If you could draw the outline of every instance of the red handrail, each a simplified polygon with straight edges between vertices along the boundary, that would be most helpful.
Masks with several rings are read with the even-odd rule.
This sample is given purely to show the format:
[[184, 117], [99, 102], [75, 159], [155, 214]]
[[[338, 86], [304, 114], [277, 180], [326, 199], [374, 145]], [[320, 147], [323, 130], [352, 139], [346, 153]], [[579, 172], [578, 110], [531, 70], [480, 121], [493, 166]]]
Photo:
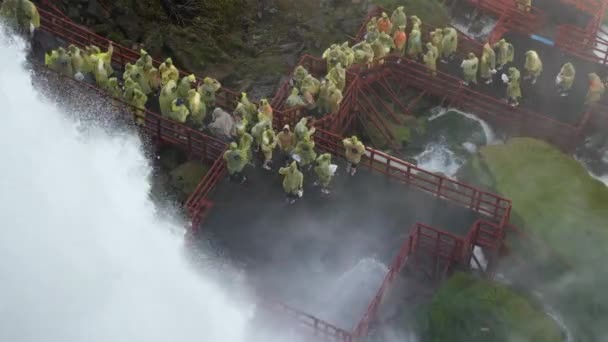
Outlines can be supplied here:
[[565, 51], [586, 61], [603, 65], [608, 65], [608, 41], [601, 39], [594, 33], [587, 32], [578, 27], [571, 25], [560, 25], [557, 30], [557, 34], [555, 42], [556, 46]]
[[315, 336], [316, 337], [323, 341], [350, 342], [355, 340], [351, 332], [344, 329], [339, 328], [316, 317], [293, 308], [283, 303], [271, 300], [266, 300], [266, 299], [260, 302], [265, 308], [282, 315], [286, 314], [299, 322], [304, 327], [313, 329]]
[[[511, 205], [511, 201], [502, 197], [476, 188], [472, 186], [425, 170], [380, 151], [367, 147], [367, 157], [362, 160], [361, 165], [385, 174], [399, 181], [403, 182], [470, 209], [491, 218], [500, 224], [508, 223]], [[341, 157], [345, 156], [342, 144], [343, 137], [322, 129], [317, 129], [315, 135], [316, 147]]]
[[145, 124], [138, 127], [143, 131], [153, 137], [172, 144], [185, 150], [191, 155], [209, 161], [216, 160], [220, 155], [226, 145], [224, 142], [184, 125], [163, 117], [158, 114], [146, 109], [142, 110], [133, 106], [121, 99], [112, 97], [108, 92], [86, 82], [80, 82], [72, 78], [68, 77], [44, 67], [45, 71], [59, 77], [68, 82], [77, 83], [79, 87], [83, 87], [111, 101], [107, 101], [111, 106], [117, 109], [126, 117], [133, 118], [135, 112], [140, 111], [144, 113], [144, 118]]
[[[380, 288], [368, 306], [366, 312], [353, 330], [353, 335], [358, 338], [366, 336], [369, 330], [371, 324], [377, 315], [380, 306], [388, 289], [393, 283], [408, 261], [411, 254], [427, 246], [421, 243], [421, 237], [429, 238], [434, 242], [434, 246], [430, 253], [437, 258], [437, 263], [439, 259], [446, 259], [448, 268], [452, 264], [460, 262], [460, 257], [464, 243], [461, 238], [449, 233], [421, 223], [416, 223], [411, 230], [409, 235], [400, 248], [381, 284]], [[441, 247], [448, 247], [447, 251]]]
[[562, 3], [575, 6], [579, 10], [591, 15], [596, 15], [599, 9], [602, 5], [606, 3], [606, 0], [561, 0]]

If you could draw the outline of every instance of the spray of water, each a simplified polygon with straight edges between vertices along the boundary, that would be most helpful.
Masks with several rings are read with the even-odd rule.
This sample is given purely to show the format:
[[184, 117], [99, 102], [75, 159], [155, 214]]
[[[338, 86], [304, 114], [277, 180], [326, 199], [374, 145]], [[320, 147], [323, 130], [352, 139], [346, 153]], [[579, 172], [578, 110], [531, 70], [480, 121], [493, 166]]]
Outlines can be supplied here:
[[88, 129], [85, 136], [76, 122], [65, 117], [54, 104], [44, 100], [33, 88], [29, 73], [23, 67], [25, 56], [24, 42], [10, 41], [5, 34], [0, 33], [0, 97], [2, 120], [0, 127], [0, 144], [3, 150], [0, 171], [0, 310], [0, 341], [60, 341], [64, 342], [101, 341], [202, 341], [217, 342], [246, 341], [245, 334], [249, 311], [234, 304], [220, 286], [207, 276], [201, 276], [191, 270], [183, 252], [183, 235], [174, 224], [157, 219], [153, 204], [148, 200], [150, 168], [141, 151], [141, 143], [135, 136], [126, 134], [109, 135], [102, 130]]
[[[466, 157], [459, 155], [453, 151], [451, 146], [442, 138], [426, 145], [424, 151], [414, 157], [421, 168], [434, 172], [438, 172], [453, 178], [458, 171], [466, 162]], [[484, 135], [486, 144], [494, 143], [496, 139], [494, 132], [487, 122], [470, 113], [463, 112], [452, 108], [438, 107], [434, 109], [435, 113], [429, 117], [428, 121], [433, 121], [449, 113], [455, 113], [465, 118], [479, 123]], [[477, 146], [470, 142], [465, 142], [461, 144], [469, 153], [473, 153], [477, 150]]]

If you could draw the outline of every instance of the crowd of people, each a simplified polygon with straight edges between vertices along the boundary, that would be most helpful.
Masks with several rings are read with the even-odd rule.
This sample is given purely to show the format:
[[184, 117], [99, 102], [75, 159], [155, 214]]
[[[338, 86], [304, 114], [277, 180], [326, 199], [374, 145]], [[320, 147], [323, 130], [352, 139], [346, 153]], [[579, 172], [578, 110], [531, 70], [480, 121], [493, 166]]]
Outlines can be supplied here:
[[[308, 116], [302, 117], [293, 130], [286, 124], [278, 134], [274, 131], [273, 108], [265, 98], [257, 103], [250, 101], [246, 93], [242, 93], [236, 106], [231, 114], [215, 104], [216, 94], [221, 88], [221, 83], [209, 76], [200, 81], [193, 75], [181, 76], [170, 57], [156, 68], [150, 55], [143, 48], [135, 64], [128, 63], [124, 66], [122, 75], [116, 75], [112, 65], [113, 46], [111, 42], [105, 52], [93, 45], [81, 49], [74, 45], [54, 50], [45, 55], [45, 64], [50, 68], [68, 77], [91, 82], [135, 108], [135, 122], [144, 126], [146, 108], [157, 105], [162, 116], [207, 132], [230, 143], [229, 148], [224, 154], [231, 180], [242, 184], [246, 179], [242, 170], [248, 165], [256, 165], [254, 155], [258, 155], [264, 169], [272, 170], [273, 150], [279, 148], [285, 164], [277, 172], [284, 177], [283, 188], [291, 204], [302, 195], [304, 175], [300, 169], [314, 169], [322, 193], [328, 194], [331, 181], [336, 169], [330, 154], [316, 155], [314, 136], [314, 117]], [[348, 42], [331, 45], [322, 55], [326, 63], [326, 75], [320, 79], [315, 78], [304, 66], [297, 66], [290, 83], [292, 87], [285, 106], [302, 108], [322, 115], [336, 111], [340, 105], [346, 85], [346, 71], [351, 65], [382, 63], [382, 58], [392, 53], [422, 61], [433, 76], [437, 74], [437, 58], [444, 64], [454, 59], [458, 50], [458, 32], [450, 27], [435, 29], [429, 33], [428, 42], [422, 44], [422, 21], [415, 15], [407, 17], [403, 6], [399, 6], [390, 17], [385, 13], [369, 21], [364, 39], [351, 47]], [[493, 83], [493, 76], [514, 60], [515, 51], [513, 45], [502, 39], [492, 46], [486, 43], [479, 59], [472, 51], [461, 63], [464, 85], [476, 84], [478, 75], [487, 84]], [[29, 0], [5, 0], [0, 9], [0, 16], [7, 18], [20, 32], [31, 32], [40, 25], [40, 19], [35, 6]], [[500, 78], [506, 85], [507, 100], [516, 107], [521, 97], [520, 71], [511, 65]], [[354, 136], [342, 141], [348, 163], [347, 174], [354, 175], [366, 147]], [[534, 51], [527, 51], [524, 67], [524, 79], [534, 84], [543, 70], [542, 58]], [[573, 63], [565, 63], [555, 79], [560, 95], [567, 97], [574, 81], [576, 72]], [[605, 91], [605, 85], [596, 73], [590, 73], [586, 104], [599, 102]], [[207, 116], [209, 108], [214, 108], [211, 117]], [[523, 4], [524, 9], [529, 9], [529, 4]], [[408, 18], [411, 24], [407, 33]]]
[[[438, 28], [430, 32], [426, 44], [423, 44], [421, 30], [422, 22], [415, 14], [409, 17], [411, 27], [408, 35], [405, 31], [408, 19], [402, 6], [396, 9], [390, 17], [385, 13], [369, 22], [364, 40], [353, 47], [354, 51], [359, 52], [356, 63], [370, 63], [391, 53], [406, 56], [412, 59], [422, 61], [433, 76], [437, 75], [437, 60], [443, 63], [453, 60], [458, 49], [458, 32], [453, 28]], [[461, 63], [463, 85], [477, 84], [478, 76], [487, 84], [491, 84], [495, 74], [514, 61], [515, 52], [514, 45], [502, 39], [492, 45], [485, 43], [480, 57], [471, 51]], [[518, 106], [522, 94], [520, 84], [522, 78], [520, 70], [514, 66], [509, 66], [500, 78], [506, 85], [506, 99], [513, 106]], [[538, 53], [532, 49], [525, 53], [525, 62], [523, 66], [523, 80], [528, 80], [534, 85], [543, 71], [543, 63]], [[574, 82], [576, 74], [575, 66], [568, 61], [561, 68], [556, 77], [556, 87], [560, 96], [568, 96]], [[604, 94], [606, 85], [596, 73], [590, 73], [588, 77], [589, 81], [585, 104], [589, 105], [599, 102]], [[523, 0], [518, 3], [522, 10], [529, 10], [531, 2], [527, 0]]]
[[[261, 99], [259, 103], [251, 102], [246, 93], [242, 93], [233, 113], [229, 113], [215, 104], [216, 94], [221, 88], [221, 83], [210, 77], [205, 77], [200, 83], [194, 75], [181, 76], [170, 57], [156, 68], [150, 55], [142, 48], [139, 59], [133, 64], [127, 63], [119, 75], [112, 64], [114, 49], [111, 41], [105, 51], [94, 45], [87, 46], [82, 49], [72, 44], [66, 47], [60, 47], [45, 54], [45, 66], [67, 77], [95, 84], [115, 98], [130, 104], [134, 109], [135, 123], [145, 125], [146, 109], [157, 105], [161, 116], [208, 132], [218, 138], [230, 142], [229, 148], [224, 154], [231, 180], [242, 183], [247, 179], [242, 172], [246, 165], [256, 165], [256, 159], [262, 159], [262, 168], [272, 171], [273, 152], [277, 148], [281, 151], [285, 165], [277, 171], [283, 178], [283, 187], [290, 204], [302, 196], [304, 175], [301, 170], [314, 170], [317, 177], [315, 184], [319, 186], [323, 194], [330, 194], [329, 186], [337, 168], [332, 162], [332, 156], [327, 153], [317, 156], [314, 139], [314, 117], [302, 117], [292, 130], [288, 124], [277, 135], [273, 128], [273, 109], [267, 99]], [[339, 107], [346, 82], [346, 68], [352, 63], [352, 59], [342, 65], [334, 59], [337, 50], [344, 47], [331, 46], [327, 53], [329, 62], [326, 76], [319, 81], [302, 66], [296, 69], [291, 84], [293, 88], [286, 102], [288, 107], [300, 107], [325, 113], [333, 111]], [[12, 26], [22, 32], [32, 32], [39, 24], [39, 16], [30, 15], [37, 12], [36, 7], [28, 1], [16, 0], [13, 8], [5, 2], [0, 10], [1, 16], [13, 18]], [[348, 162], [347, 173], [353, 176], [365, 151], [364, 145], [354, 136], [343, 141]], [[208, 108], [213, 108], [212, 117], [207, 121]]]

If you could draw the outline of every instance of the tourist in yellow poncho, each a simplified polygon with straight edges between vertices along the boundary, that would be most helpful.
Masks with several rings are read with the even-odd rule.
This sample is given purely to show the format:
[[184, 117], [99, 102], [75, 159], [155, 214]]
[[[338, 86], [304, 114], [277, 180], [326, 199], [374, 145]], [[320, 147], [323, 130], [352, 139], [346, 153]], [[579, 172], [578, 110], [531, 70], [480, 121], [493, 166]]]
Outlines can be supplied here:
[[422, 54], [423, 50], [422, 46], [421, 33], [420, 29], [418, 25], [414, 24], [409, 36], [408, 40], [407, 55], [411, 58], [418, 58], [420, 54]]
[[36, 29], [40, 28], [40, 16], [36, 7], [30, 0], [5, 0], [0, 6], [0, 18], [3, 18], [8, 24], [12, 28], [21, 33], [28, 33], [32, 35]]
[[500, 39], [493, 47], [496, 51], [497, 70], [501, 70], [508, 63], [513, 62], [514, 58], [514, 48], [512, 44], [508, 43], [505, 39]]
[[247, 178], [241, 173], [248, 162], [247, 159], [247, 152], [243, 150], [239, 149], [237, 143], [233, 142], [229, 145], [229, 149], [224, 153], [223, 158], [225, 160], [228, 171], [229, 172], [230, 180], [241, 184], [245, 182]]
[[458, 36], [457, 32], [454, 28], [448, 27], [443, 30], [443, 36], [441, 44], [441, 61], [446, 64], [449, 60], [453, 59], [458, 47]]
[[176, 67], [175, 67], [171, 58], [167, 58], [159, 67], [159, 72], [161, 76], [161, 85], [163, 86], [167, 85], [169, 81], [173, 81], [177, 83], [179, 79], [179, 72]]
[[209, 77], [205, 77], [202, 84], [197, 89], [200, 94], [202, 99], [208, 108], [215, 107], [215, 100], [216, 94], [221, 88], [220, 82], [213, 78]]
[[519, 98], [522, 97], [520, 85], [520, 74], [519, 70], [514, 67], [510, 67], [508, 70], [508, 75], [503, 73], [502, 79], [507, 85], [506, 91], [507, 95], [507, 99], [510, 104], [515, 107], [519, 105]]
[[360, 142], [356, 136], [352, 136], [351, 138], [347, 138], [342, 141], [345, 149], [345, 154], [347, 161], [347, 172], [353, 177], [356, 173], [358, 164], [360, 163], [362, 157], [365, 153], [366, 150], [364, 145]]
[[202, 127], [207, 113], [207, 109], [205, 104], [201, 99], [200, 94], [194, 89], [190, 89], [188, 92], [188, 108], [190, 112], [190, 117], [191, 121], [196, 128], [200, 128]]
[[302, 140], [298, 142], [294, 151], [295, 155], [299, 156], [300, 159], [299, 164], [304, 167], [305, 166], [309, 166], [309, 169], [312, 165], [312, 163], [316, 158], [316, 152], [314, 149], [315, 145], [314, 141], [312, 137], [306, 136]]
[[589, 81], [589, 86], [587, 94], [585, 100], [585, 104], [588, 105], [594, 104], [600, 101], [602, 96], [605, 92], [605, 86], [598, 75], [595, 73], [591, 73], [588, 75]]
[[463, 71], [464, 81], [464, 85], [468, 85], [471, 83], [477, 84], [477, 74], [479, 63], [478, 59], [474, 53], [469, 53], [467, 58], [462, 62], [461, 67]]
[[326, 153], [319, 156], [316, 160], [316, 165], [314, 170], [318, 178], [318, 181], [314, 183], [321, 186], [321, 192], [324, 194], [330, 194], [329, 186], [335, 172], [335, 165], [331, 165], [331, 154]]
[[576, 75], [576, 71], [572, 63], [568, 62], [563, 65], [556, 79], [556, 84], [559, 90], [560, 96], [567, 96], [572, 86]]
[[257, 114], [258, 110], [257, 105], [249, 100], [247, 94], [243, 92], [235, 110], [235, 112], [241, 116], [245, 120], [249, 123], [253, 123], [257, 118]]
[[163, 116], [168, 117], [171, 111], [171, 105], [173, 101], [177, 98], [177, 86], [175, 80], [170, 80], [161, 90], [159, 98], [160, 109]]
[[480, 77], [485, 80], [485, 84], [491, 84], [493, 81], [493, 76], [496, 72], [495, 67], [496, 69], [496, 57], [494, 49], [487, 43], [486, 43], [483, 48], [482, 56], [481, 56], [479, 68], [480, 72]]
[[297, 162], [293, 161], [290, 166], [281, 168], [279, 170], [279, 174], [284, 177], [282, 183], [283, 189], [286, 194], [288, 203], [291, 204], [295, 203], [295, 201], [303, 195], [303, 174], [298, 169]]
[[277, 138], [274, 131], [271, 127], [266, 127], [262, 135], [261, 149], [264, 156], [264, 162], [262, 167], [267, 170], [271, 170], [270, 164], [272, 161], [273, 151], [277, 144]]
[[532, 50], [528, 50], [525, 55], [526, 57], [525, 61], [524, 70], [526, 71], [526, 75], [524, 76], [524, 80], [531, 79], [531, 84], [535, 84], [543, 69], [543, 65], [541, 60], [536, 52]]
[[427, 68], [433, 77], [437, 76], [437, 72], [436, 61], [438, 57], [438, 53], [437, 48], [430, 42], [426, 44], [427, 52], [423, 57], [423, 60]]

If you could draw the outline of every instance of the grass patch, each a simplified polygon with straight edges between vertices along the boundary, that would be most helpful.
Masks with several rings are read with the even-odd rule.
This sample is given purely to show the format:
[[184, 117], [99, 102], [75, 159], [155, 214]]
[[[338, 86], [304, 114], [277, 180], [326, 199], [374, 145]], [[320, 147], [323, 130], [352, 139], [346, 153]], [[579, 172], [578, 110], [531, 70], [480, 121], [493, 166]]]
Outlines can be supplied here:
[[589, 176], [587, 172], [579, 163], [547, 143], [527, 138], [516, 138], [503, 145], [495, 145], [484, 147], [480, 153], [495, 181], [495, 188], [513, 201], [514, 211], [524, 219], [527, 229], [540, 237], [569, 260], [575, 263], [585, 263], [598, 261], [608, 254], [608, 189], [602, 183]]
[[456, 273], [442, 285], [435, 295], [426, 314], [421, 318], [423, 333], [423, 341], [441, 342], [445, 341], [456, 342], [484, 342], [488, 341], [499, 342], [515, 341], [554, 342], [561, 340], [561, 333], [559, 327], [539, 308], [535, 306], [534, 302], [503, 285], [480, 279], [464, 273]]
[[[591, 177], [579, 163], [547, 143], [529, 138], [515, 138], [502, 145], [487, 146], [481, 149], [481, 158], [494, 180], [493, 185], [496, 190], [513, 201], [513, 211], [522, 221], [523, 229], [550, 249], [550, 256], [540, 249], [527, 247], [517, 253], [533, 271], [541, 281], [535, 288], [539, 288], [564, 316], [579, 341], [604, 341], [608, 335], [608, 296], [603, 290], [608, 284], [608, 274], [604, 271], [608, 248], [608, 189], [600, 182]], [[518, 281], [524, 285], [530, 282], [523, 274]], [[560, 263], [572, 267], [560, 267]]]

